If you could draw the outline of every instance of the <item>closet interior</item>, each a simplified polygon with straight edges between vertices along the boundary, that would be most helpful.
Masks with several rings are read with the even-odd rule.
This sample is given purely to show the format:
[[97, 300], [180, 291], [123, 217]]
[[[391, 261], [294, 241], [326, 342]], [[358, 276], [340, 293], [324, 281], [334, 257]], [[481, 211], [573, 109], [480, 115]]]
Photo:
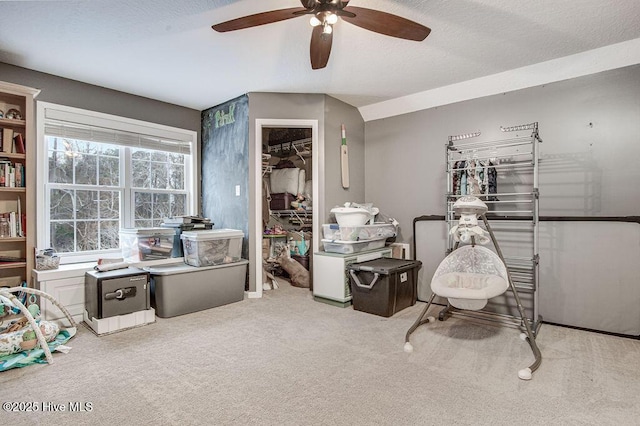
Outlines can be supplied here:
[[[262, 251], [264, 271], [276, 277], [280, 276], [289, 277], [277, 259], [287, 256], [301, 264], [311, 274], [312, 242], [312, 172], [312, 128], [290, 128], [262, 127], [262, 220], [263, 228]], [[268, 290], [270, 285], [265, 277], [263, 289]]]

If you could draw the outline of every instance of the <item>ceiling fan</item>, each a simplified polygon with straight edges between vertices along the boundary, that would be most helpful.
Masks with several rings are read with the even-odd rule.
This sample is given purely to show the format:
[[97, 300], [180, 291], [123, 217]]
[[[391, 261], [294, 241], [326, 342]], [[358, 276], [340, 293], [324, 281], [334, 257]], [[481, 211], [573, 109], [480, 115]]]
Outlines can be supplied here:
[[305, 15], [312, 15], [309, 22], [313, 28], [310, 47], [310, 56], [312, 69], [321, 69], [327, 65], [332, 46], [333, 28], [339, 17], [345, 21], [365, 29], [382, 34], [409, 40], [422, 41], [428, 36], [431, 30], [427, 27], [399, 16], [384, 12], [366, 8], [351, 6], [347, 7], [349, 0], [301, 0], [302, 7], [298, 7], [268, 11], [239, 18], [213, 25], [213, 29], [218, 32], [225, 32], [248, 28], [281, 21]]

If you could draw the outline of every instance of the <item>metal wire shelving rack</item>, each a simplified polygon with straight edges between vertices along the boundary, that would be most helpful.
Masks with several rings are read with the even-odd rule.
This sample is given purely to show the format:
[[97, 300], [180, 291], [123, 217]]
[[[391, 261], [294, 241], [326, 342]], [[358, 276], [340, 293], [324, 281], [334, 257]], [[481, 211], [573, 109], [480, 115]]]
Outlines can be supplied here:
[[[452, 207], [456, 200], [465, 195], [474, 195], [486, 203], [490, 210], [485, 214], [501, 245], [506, 263], [518, 292], [524, 294], [525, 308], [531, 329], [536, 334], [542, 322], [538, 307], [539, 265], [539, 191], [538, 187], [539, 145], [541, 141], [537, 123], [500, 128], [502, 132], [510, 136], [503, 139], [490, 141], [472, 141], [480, 136], [480, 132], [450, 136], [446, 148], [446, 165], [447, 183], [445, 219], [449, 230], [459, 222]], [[515, 310], [514, 301], [505, 298], [499, 302], [487, 305], [485, 309], [478, 311], [464, 311], [448, 306], [440, 314], [441, 319], [446, 315], [466, 316], [485, 322], [493, 322], [522, 327], [522, 319]], [[484, 175], [484, 183], [478, 179], [477, 184], [462, 185], [462, 176], [473, 176], [480, 169], [486, 175], [491, 167], [497, 179], [494, 185], [488, 185]], [[454, 249], [454, 240], [449, 236], [447, 246], [448, 253]]]

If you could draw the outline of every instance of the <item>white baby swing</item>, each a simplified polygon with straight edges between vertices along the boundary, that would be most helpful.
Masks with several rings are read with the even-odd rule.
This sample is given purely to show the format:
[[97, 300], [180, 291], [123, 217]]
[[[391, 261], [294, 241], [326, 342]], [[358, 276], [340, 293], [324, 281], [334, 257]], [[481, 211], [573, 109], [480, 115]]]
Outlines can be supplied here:
[[[405, 352], [413, 352], [413, 347], [410, 342], [410, 336], [420, 325], [435, 321], [434, 317], [424, 317], [436, 296], [446, 297], [450, 306], [465, 310], [480, 310], [487, 304], [488, 299], [501, 295], [510, 287], [514, 295], [518, 310], [526, 331], [520, 337], [528, 340], [535, 357], [534, 364], [518, 372], [519, 378], [525, 380], [532, 379], [532, 372], [538, 368], [541, 362], [541, 354], [536, 344], [534, 335], [527, 319], [518, 294], [492, 230], [485, 215], [488, 209], [486, 204], [474, 196], [463, 196], [456, 201], [453, 206], [455, 213], [461, 215], [458, 224], [449, 231], [455, 242], [454, 250], [438, 265], [431, 282], [432, 294], [424, 310], [406, 334], [404, 348]], [[497, 253], [476, 244], [486, 244], [492, 240]], [[479, 216], [486, 227], [486, 231], [477, 224]], [[471, 244], [460, 247], [461, 242]]]

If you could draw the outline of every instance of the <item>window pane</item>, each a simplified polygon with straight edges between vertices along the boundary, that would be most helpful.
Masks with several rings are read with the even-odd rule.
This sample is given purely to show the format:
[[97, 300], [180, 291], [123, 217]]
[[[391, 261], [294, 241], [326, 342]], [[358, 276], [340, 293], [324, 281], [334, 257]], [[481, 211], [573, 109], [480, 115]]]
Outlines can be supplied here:
[[103, 144], [99, 144], [100, 148], [100, 153], [104, 156], [110, 156], [119, 157], [120, 155], [120, 149], [118, 146], [114, 145]]
[[75, 157], [75, 183], [80, 184], [95, 185], [97, 182], [97, 156], [95, 155], [82, 154]]
[[185, 156], [182, 154], [169, 153], [169, 163], [174, 164], [184, 164]]
[[168, 160], [168, 154], [167, 152], [157, 151], [151, 151], [151, 161], [158, 162], [166, 163]]
[[48, 154], [49, 182], [54, 183], [73, 183], [73, 158], [68, 156], [63, 152], [57, 151], [50, 151]]
[[50, 191], [50, 220], [65, 219], [74, 219], [74, 190], [69, 190], [54, 189]]
[[120, 221], [115, 220], [111, 221], [100, 221], [100, 249], [104, 250], [118, 248], [119, 246], [119, 231], [120, 227], [119, 222]]
[[156, 189], [167, 189], [167, 167], [166, 163], [151, 163], [151, 188]]
[[150, 162], [146, 161], [142, 161], [132, 160], [132, 186], [136, 188], [150, 188]]
[[147, 193], [143, 193], [137, 192], [135, 195], [135, 219], [150, 219], [152, 216], [152, 198], [151, 194]]
[[64, 146], [63, 146], [60, 138], [50, 136], [46, 136], [47, 149], [50, 151], [54, 150], [58, 150], [62, 151], [64, 150]]
[[74, 229], [73, 222], [53, 222], [51, 226], [50, 242], [53, 249], [60, 253], [69, 252], [74, 252]]
[[149, 161], [150, 159], [150, 152], [146, 150], [132, 148], [131, 153], [132, 151], [132, 159], [137, 160], [142, 160]]
[[171, 207], [170, 198], [169, 194], [154, 194], [153, 219], [159, 219], [171, 216]]
[[100, 150], [99, 146], [100, 144], [93, 142], [79, 140], [75, 140], [76, 151], [81, 154], [97, 154]]
[[76, 192], [76, 219], [94, 219], [98, 218], [98, 191], [78, 190]]
[[97, 221], [89, 221], [85, 222], [76, 222], [76, 231], [77, 251], [84, 251], [97, 250], [99, 247], [98, 231], [99, 227]]
[[169, 182], [168, 189], [177, 189], [179, 190], [184, 189], [184, 181], [185, 177], [184, 172], [184, 165], [171, 165], [169, 171]]
[[172, 194], [172, 200], [171, 215], [176, 216], [185, 215], [187, 210], [186, 209], [186, 194]]
[[100, 156], [98, 159], [99, 163], [98, 176], [99, 181], [99, 185], [108, 186], [119, 186], [119, 170], [120, 172], [119, 163], [119, 158], [115, 157], [110, 157]]
[[120, 196], [119, 192], [115, 191], [100, 191], [99, 214], [100, 219], [119, 219], [120, 203]]
[[136, 192], [135, 197], [135, 227], [141, 227], [143, 223], [147, 226], [159, 226], [165, 217], [187, 214], [186, 206], [187, 198], [187, 194], [159, 193], [148, 193]]

